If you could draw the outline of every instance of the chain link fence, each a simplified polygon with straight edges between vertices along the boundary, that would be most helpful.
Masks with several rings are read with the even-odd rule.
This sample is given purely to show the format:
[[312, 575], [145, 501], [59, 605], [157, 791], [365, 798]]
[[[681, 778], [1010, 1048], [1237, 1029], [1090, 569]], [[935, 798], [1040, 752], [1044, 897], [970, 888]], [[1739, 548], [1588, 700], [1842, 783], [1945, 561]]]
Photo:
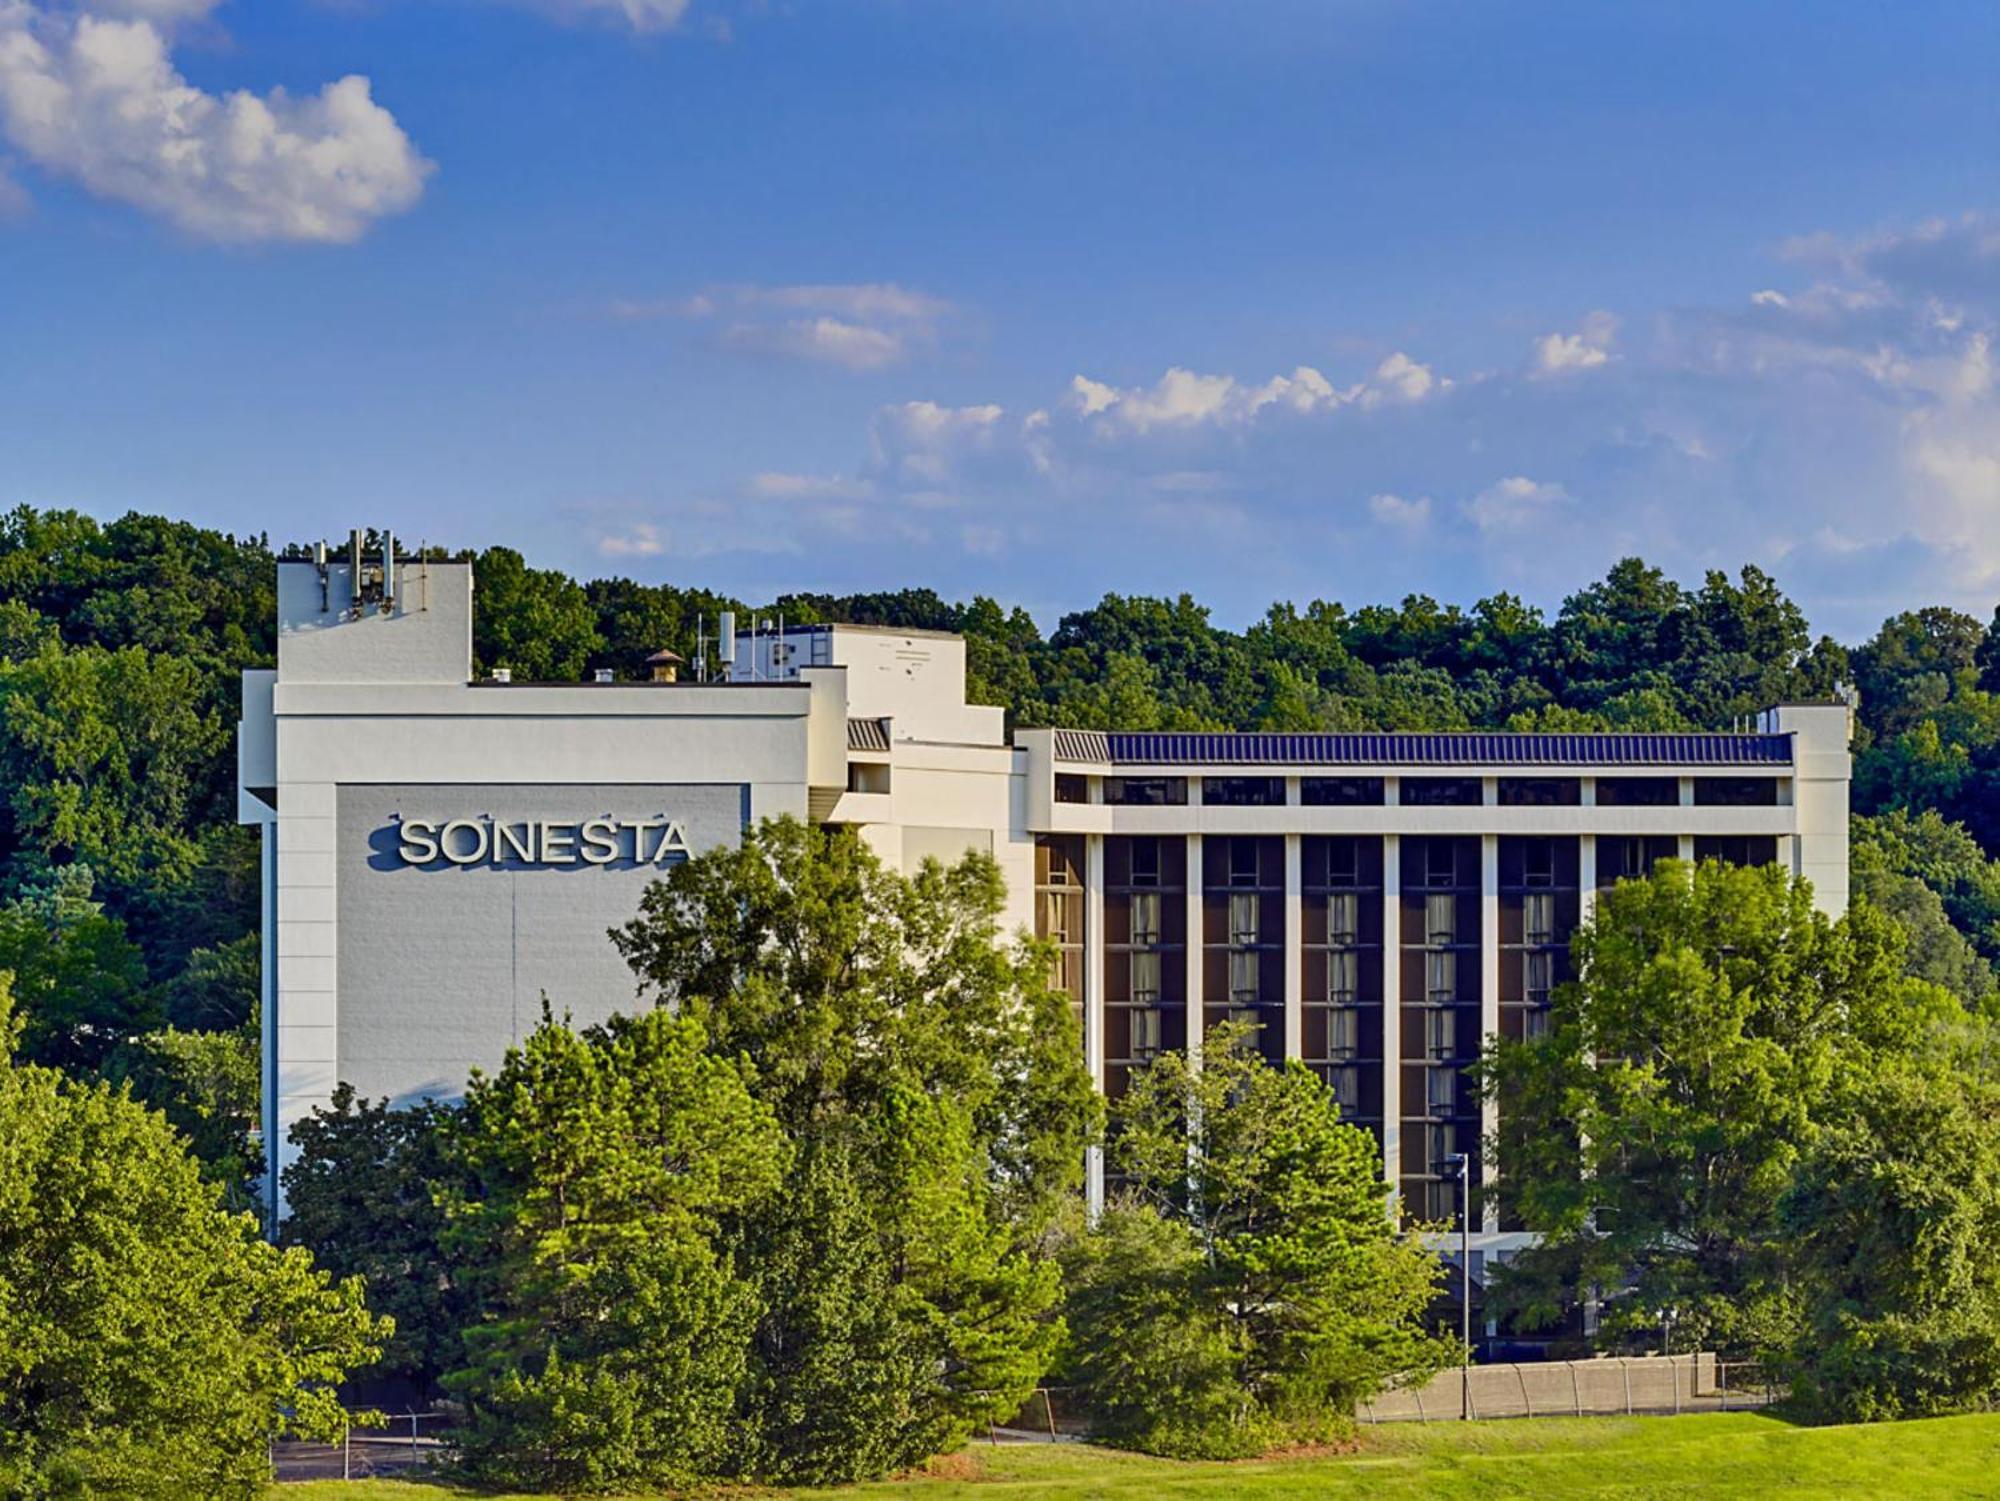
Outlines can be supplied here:
[[1676, 1356], [1610, 1357], [1541, 1363], [1477, 1365], [1443, 1371], [1424, 1386], [1390, 1391], [1363, 1405], [1357, 1415], [1365, 1423], [1557, 1416], [1592, 1416], [1722, 1411], [1769, 1406], [1785, 1394], [1771, 1386], [1762, 1370], [1752, 1363], [1719, 1361], [1711, 1352]]
[[273, 1466], [278, 1481], [357, 1479], [399, 1475], [426, 1468], [447, 1452], [451, 1414], [436, 1411], [388, 1413], [386, 1428], [349, 1429], [341, 1443], [321, 1444], [287, 1440], [272, 1445]]

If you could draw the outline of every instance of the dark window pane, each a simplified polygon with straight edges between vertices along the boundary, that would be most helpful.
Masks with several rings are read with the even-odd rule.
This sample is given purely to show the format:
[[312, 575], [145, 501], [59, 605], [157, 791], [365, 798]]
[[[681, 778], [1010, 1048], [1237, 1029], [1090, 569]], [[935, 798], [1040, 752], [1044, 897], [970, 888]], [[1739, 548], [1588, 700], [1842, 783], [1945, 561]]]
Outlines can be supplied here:
[[1476, 806], [1482, 803], [1482, 786], [1479, 778], [1404, 777], [1400, 782], [1400, 803], [1407, 806]]
[[1777, 779], [1772, 777], [1696, 777], [1694, 781], [1694, 801], [1697, 806], [1772, 806], [1777, 804]]
[[1575, 806], [1581, 802], [1581, 781], [1574, 778], [1500, 778], [1498, 784], [1498, 801], [1501, 805], [1518, 806]]
[[1251, 806], [1284, 805], [1284, 779], [1272, 777], [1211, 777], [1204, 780], [1202, 795], [1204, 803], [1219, 806]]
[[1104, 779], [1104, 801], [1108, 804], [1134, 806], [1184, 805], [1187, 801], [1187, 781], [1182, 777], [1134, 778], [1113, 777]]
[[1679, 779], [1672, 777], [1600, 777], [1596, 784], [1596, 802], [1601, 806], [1671, 806], [1679, 803]]
[[1333, 777], [1329, 778], [1304, 778], [1301, 784], [1301, 802], [1308, 806], [1380, 806], [1384, 800], [1384, 779], [1377, 777]]

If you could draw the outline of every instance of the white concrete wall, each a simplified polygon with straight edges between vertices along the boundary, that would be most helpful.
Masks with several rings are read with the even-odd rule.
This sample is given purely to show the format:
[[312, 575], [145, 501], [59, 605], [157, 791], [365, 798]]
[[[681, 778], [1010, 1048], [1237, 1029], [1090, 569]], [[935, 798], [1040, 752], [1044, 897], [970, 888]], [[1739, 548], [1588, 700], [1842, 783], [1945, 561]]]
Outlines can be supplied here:
[[370, 607], [357, 618], [347, 609], [351, 596], [351, 574], [346, 562], [328, 564], [324, 593], [318, 568], [309, 562], [287, 560], [278, 565], [278, 676], [281, 683], [399, 683], [464, 684], [471, 673], [472, 571], [470, 563], [409, 564], [400, 570], [393, 608], [386, 613]]

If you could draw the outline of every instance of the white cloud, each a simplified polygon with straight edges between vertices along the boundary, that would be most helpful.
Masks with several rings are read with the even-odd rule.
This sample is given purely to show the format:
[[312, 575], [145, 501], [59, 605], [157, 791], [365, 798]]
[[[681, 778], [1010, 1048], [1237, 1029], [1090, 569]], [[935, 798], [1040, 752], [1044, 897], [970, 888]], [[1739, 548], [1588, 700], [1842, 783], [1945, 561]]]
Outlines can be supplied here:
[[645, 522], [635, 522], [624, 532], [599, 535], [595, 544], [600, 555], [610, 558], [641, 558], [658, 556], [666, 550], [666, 538], [655, 525]]
[[724, 333], [724, 343], [734, 349], [834, 364], [855, 371], [876, 371], [900, 362], [908, 353], [907, 340], [897, 333], [825, 316], [772, 324], [738, 323]]
[[610, 304], [611, 315], [626, 320], [673, 318], [700, 320], [728, 316], [731, 320], [720, 336], [724, 346], [740, 351], [834, 365], [860, 372], [878, 371], [902, 363], [936, 344], [943, 324], [955, 309], [945, 299], [891, 283], [783, 285], [731, 284], [712, 286], [685, 298], [619, 300]]
[[1079, 417], [1094, 420], [1099, 433], [1145, 434], [1153, 430], [1247, 424], [1269, 410], [1309, 415], [1352, 405], [1374, 407], [1388, 400], [1414, 402], [1450, 387], [1450, 381], [1399, 351], [1380, 361], [1370, 380], [1338, 388], [1319, 370], [1306, 364], [1257, 384], [1246, 384], [1227, 374], [1205, 374], [1173, 366], [1151, 387], [1120, 388], [1079, 374], [1071, 379], [1067, 406]]
[[1397, 351], [1384, 359], [1376, 369], [1373, 382], [1364, 396], [1395, 396], [1407, 401], [1420, 401], [1435, 390], [1449, 389], [1450, 380], [1436, 377], [1431, 367], [1421, 364], [1403, 352]]
[[[432, 168], [389, 112], [374, 102], [367, 79], [353, 74], [299, 99], [279, 88], [261, 96], [244, 91], [215, 96], [189, 85], [170, 62], [166, 33], [151, 19], [118, 20], [89, 15], [59, 16], [13, 0], [0, 0], [0, 129], [29, 162], [46, 171], [74, 178], [91, 192], [147, 210], [202, 238], [222, 242], [285, 241], [344, 243], [358, 239], [377, 219], [414, 205]], [[156, 3], [149, 7], [160, 21], [195, 14], [194, 6]]]
[[1381, 525], [1413, 531], [1422, 529], [1428, 524], [1433, 509], [1431, 499], [1427, 496], [1408, 498], [1387, 492], [1371, 495], [1368, 501], [1369, 514]]
[[1482, 533], [1511, 531], [1545, 521], [1552, 511], [1566, 504], [1570, 498], [1561, 485], [1537, 482], [1524, 476], [1517, 475], [1504, 478], [1478, 493], [1466, 506], [1467, 513]]
[[27, 215], [32, 209], [32, 201], [26, 190], [11, 176], [6, 162], [0, 160], [0, 222]]
[[1605, 365], [1611, 358], [1610, 349], [1617, 327], [1617, 319], [1607, 312], [1595, 311], [1586, 317], [1580, 329], [1573, 333], [1552, 332], [1536, 342], [1537, 367], [1544, 375], [1595, 368]]

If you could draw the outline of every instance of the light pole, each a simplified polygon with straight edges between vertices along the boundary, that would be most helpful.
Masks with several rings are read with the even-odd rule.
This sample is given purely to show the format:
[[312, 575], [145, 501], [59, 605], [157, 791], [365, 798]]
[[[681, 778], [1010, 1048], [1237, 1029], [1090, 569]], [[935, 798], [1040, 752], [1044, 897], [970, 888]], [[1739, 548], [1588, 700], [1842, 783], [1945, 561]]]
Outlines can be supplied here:
[[1440, 1166], [1447, 1179], [1455, 1179], [1460, 1185], [1460, 1244], [1462, 1357], [1461, 1368], [1461, 1419], [1470, 1421], [1471, 1413], [1469, 1371], [1471, 1356], [1471, 1295], [1469, 1190], [1470, 1178], [1468, 1153], [1452, 1152], [1444, 1157]]

